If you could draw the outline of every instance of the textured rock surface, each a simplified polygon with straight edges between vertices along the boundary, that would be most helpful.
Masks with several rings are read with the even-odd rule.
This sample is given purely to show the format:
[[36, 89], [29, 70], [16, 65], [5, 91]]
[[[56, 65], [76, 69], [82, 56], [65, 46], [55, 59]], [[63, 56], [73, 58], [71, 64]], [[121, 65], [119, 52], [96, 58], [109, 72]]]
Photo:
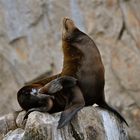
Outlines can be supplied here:
[[72, 17], [79, 28], [91, 36], [95, 41], [101, 53], [105, 67], [106, 73], [106, 82], [105, 91], [108, 101], [120, 111], [124, 115], [130, 126], [129, 129], [131, 139], [135, 140], [139, 140], [140, 136], [140, 82], [140, 58], [139, 60], [140, 52], [140, 0], [92, 0], [88, 1], [82, 0], [62, 0], [59, 2], [56, 0], [4, 0], [0, 0], [0, 74], [0, 115], [4, 114], [19, 108], [16, 99], [16, 93], [23, 84], [24, 82], [28, 81], [45, 72], [52, 73], [56, 73], [60, 71], [62, 66], [62, 60], [63, 58], [61, 48], [61, 18], [65, 16]]
[[[80, 111], [72, 120], [70, 124], [67, 125], [61, 129], [57, 129], [58, 121], [60, 117], [60, 113], [58, 113], [51, 115], [47, 113], [34, 112], [30, 114], [27, 121], [25, 125], [21, 125], [22, 120], [24, 115], [25, 115], [25, 112], [21, 112], [16, 119], [16, 128], [10, 129], [11, 130], [10, 132], [8, 128], [7, 134], [3, 133], [2, 128], [0, 128], [1, 135], [2, 134], [4, 134], [3, 137], [4, 140], [14, 140], [12, 139], [21, 140], [32, 140], [30, 139], [37, 140], [94, 140], [124, 140], [128, 140], [128, 136], [125, 128], [123, 124], [120, 124], [116, 117], [106, 111], [102, 110], [97, 107], [96, 108], [92, 107], [86, 107]], [[2, 122], [0, 122], [1, 126]]]

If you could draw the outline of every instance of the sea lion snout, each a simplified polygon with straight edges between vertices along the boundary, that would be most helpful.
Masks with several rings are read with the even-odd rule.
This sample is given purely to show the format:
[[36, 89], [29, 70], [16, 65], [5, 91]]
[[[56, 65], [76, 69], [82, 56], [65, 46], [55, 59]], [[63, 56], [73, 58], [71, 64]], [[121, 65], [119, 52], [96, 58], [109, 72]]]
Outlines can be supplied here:
[[76, 27], [73, 20], [67, 17], [64, 17], [63, 20], [63, 26], [62, 37], [64, 40], [69, 38], [73, 32], [76, 28]]
[[65, 30], [70, 31], [74, 31], [72, 30], [76, 28], [76, 27], [73, 21], [74, 20], [72, 20], [69, 18], [65, 17], [63, 20], [63, 28], [65, 28]]

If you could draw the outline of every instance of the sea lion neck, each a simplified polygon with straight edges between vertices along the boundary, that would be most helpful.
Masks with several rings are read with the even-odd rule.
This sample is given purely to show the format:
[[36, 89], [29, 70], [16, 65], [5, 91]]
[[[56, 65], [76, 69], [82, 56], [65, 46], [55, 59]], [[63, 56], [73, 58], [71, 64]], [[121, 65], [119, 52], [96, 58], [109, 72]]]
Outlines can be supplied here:
[[78, 58], [82, 59], [80, 58], [84, 55], [83, 54], [79, 48], [75, 43], [67, 42], [68, 41], [63, 41], [62, 43], [62, 47], [64, 56], [64, 60], [68, 60], [71, 61], [69, 60], [80, 59]]
[[82, 60], [83, 56], [83, 53], [79, 50], [81, 49], [78, 49], [75, 45], [74, 47], [71, 43], [64, 41], [63, 40], [62, 44], [64, 56], [63, 65], [62, 73], [60, 74], [65, 75], [74, 76], [74, 78], [78, 70], [81, 65]]

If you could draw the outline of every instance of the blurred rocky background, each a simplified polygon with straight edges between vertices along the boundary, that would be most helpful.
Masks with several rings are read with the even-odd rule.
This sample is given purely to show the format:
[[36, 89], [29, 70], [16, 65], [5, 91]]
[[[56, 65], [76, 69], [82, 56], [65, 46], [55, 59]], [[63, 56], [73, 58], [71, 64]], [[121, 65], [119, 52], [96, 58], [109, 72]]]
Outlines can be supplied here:
[[140, 140], [140, 0], [60, 0], [62, 1], [54, 0], [0, 0], [0, 116], [13, 111], [19, 108], [16, 97], [16, 94], [19, 88], [23, 86], [25, 82], [29, 81], [44, 73], [51, 74], [55, 74], [61, 71], [63, 59], [61, 44], [61, 19], [66, 16], [72, 18], [80, 29], [88, 34], [96, 43], [101, 53], [106, 72], [105, 75], [106, 80], [105, 91], [106, 97], [109, 103], [120, 111], [129, 123], [128, 131], [129, 131], [130, 140]]

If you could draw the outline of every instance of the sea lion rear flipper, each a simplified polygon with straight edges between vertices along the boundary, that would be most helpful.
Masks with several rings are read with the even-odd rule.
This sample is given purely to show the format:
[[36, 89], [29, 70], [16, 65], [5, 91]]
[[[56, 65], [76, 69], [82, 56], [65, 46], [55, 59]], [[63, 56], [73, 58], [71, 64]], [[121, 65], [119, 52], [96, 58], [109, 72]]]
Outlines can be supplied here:
[[77, 86], [76, 86], [72, 88], [69, 94], [70, 94], [70, 101], [67, 106], [66, 106], [64, 111], [62, 113], [60, 118], [59, 123], [57, 128], [59, 129], [61, 128], [68, 123], [79, 110], [84, 107], [85, 103], [83, 95], [79, 87]]
[[32, 80], [28, 82], [24, 83], [24, 85], [38, 84], [44, 85], [57, 78], [61, 76], [61, 74], [58, 74], [48, 77], [48, 75], [49, 74], [45, 73]]
[[53, 80], [41, 88], [40, 87], [39, 93], [43, 94], [47, 93], [48, 94], [52, 94], [57, 92], [65, 88], [70, 88], [76, 85], [77, 79], [73, 78], [75, 77], [67, 76], [63, 76], [58, 78], [57, 78], [54, 80]]
[[122, 115], [116, 110], [112, 107], [108, 105], [104, 100], [103, 102], [101, 102], [98, 104], [100, 107], [108, 110], [115, 114], [120, 120], [122, 122], [124, 122], [128, 127], [129, 125], [128, 124]]

